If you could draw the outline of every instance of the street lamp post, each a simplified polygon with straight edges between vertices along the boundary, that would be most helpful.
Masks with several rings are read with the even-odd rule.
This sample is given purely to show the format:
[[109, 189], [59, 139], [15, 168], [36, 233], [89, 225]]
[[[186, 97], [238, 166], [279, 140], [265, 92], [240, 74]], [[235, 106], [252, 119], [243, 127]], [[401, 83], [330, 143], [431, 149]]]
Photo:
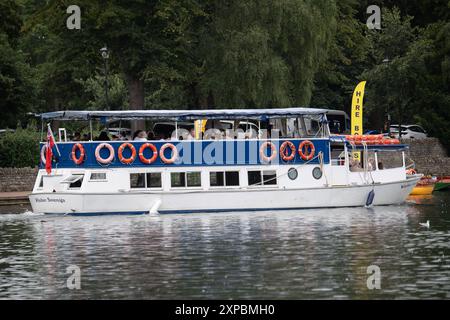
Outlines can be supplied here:
[[104, 83], [105, 93], [105, 109], [108, 110], [109, 110], [109, 101], [108, 92], [109, 88], [108, 77], [108, 66], [109, 52], [106, 46], [102, 48], [101, 47], [100, 52], [102, 57], [104, 61], [104, 69], [105, 79]]
[[[386, 104], [385, 113], [385, 125], [387, 132], [390, 137], [391, 133], [390, 126], [391, 118], [391, 117], [388, 110], [389, 106], [387, 105]], [[385, 65], [389, 64], [390, 60], [388, 58], [384, 58], [386, 59], [383, 59], [382, 63], [387, 64]]]

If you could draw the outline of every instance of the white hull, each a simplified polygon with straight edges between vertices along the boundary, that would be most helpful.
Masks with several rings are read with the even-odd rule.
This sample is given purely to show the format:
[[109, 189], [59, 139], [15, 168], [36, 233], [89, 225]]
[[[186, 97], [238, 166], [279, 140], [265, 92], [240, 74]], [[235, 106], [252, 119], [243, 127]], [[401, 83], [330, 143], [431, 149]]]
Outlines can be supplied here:
[[34, 212], [53, 214], [126, 214], [147, 213], [153, 210], [162, 213], [210, 212], [227, 211], [282, 210], [309, 208], [338, 207], [352, 207], [365, 205], [370, 191], [374, 189], [375, 195], [372, 205], [387, 205], [403, 203], [421, 177], [417, 176], [406, 180], [381, 184], [369, 185], [339, 186], [316, 188], [288, 189], [272, 188], [253, 190], [230, 190], [167, 192], [151, 192], [145, 191], [106, 193], [78, 193], [72, 192], [34, 193], [30, 195], [30, 201]]

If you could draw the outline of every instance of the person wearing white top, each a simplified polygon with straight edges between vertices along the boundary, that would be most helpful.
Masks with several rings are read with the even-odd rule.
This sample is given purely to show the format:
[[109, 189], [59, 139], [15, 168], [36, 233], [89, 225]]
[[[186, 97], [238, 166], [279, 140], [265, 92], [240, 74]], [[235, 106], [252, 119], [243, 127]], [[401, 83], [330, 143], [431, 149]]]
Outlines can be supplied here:
[[133, 140], [136, 141], [147, 141], [147, 133], [143, 130], [137, 130], [134, 134], [134, 136]]

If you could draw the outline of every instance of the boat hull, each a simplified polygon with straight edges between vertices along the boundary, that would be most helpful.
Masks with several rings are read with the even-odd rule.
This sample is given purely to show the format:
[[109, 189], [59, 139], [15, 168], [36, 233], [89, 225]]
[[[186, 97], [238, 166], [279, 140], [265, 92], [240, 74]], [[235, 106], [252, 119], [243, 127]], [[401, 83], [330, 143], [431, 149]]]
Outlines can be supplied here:
[[418, 186], [414, 187], [410, 195], [431, 195], [434, 190], [434, 185], [421, 185], [423, 186]]
[[436, 182], [436, 183], [434, 187], [434, 191], [442, 191], [447, 189], [450, 188], [450, 181], [446, 182], [443, 182], [440, 181]]
[[222, 212], [241, 211], [274, 210], [284, 210], [333, 207], [353, 207], [365, 205], [370, 191], [374, 190], [375, 194], [373, 205], [384, 205], [399, 204], [404, 202], [421, 177], [383, 184], [344, 186], [336, 186], [319, 188], [287, 189], [272, 188], [216, 190], [212, 191], [160, 192], [79, 193], [70, 192], [42, 193], [34, 193], [30, 195], [30, 201], [34, 212], [50, 214], [91, 215], [104, 214], [144, 214], [150, 212], [155, 203], [161, 203], [156, 210], [160, 213]]

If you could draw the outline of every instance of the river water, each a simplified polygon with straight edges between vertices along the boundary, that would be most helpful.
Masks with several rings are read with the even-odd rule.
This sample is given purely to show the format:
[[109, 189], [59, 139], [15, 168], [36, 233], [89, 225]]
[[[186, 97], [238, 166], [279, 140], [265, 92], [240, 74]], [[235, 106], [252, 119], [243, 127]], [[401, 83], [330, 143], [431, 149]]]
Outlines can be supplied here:
[[[0, 208], [4, 214], [0, 214], [0, 299], [174, 299], [346, 299], [450, 298], [450, 192], [437, 194], [430, 199], [416, 199], [403, 205], [371, 208], [351, 208], [227, 214], [188, 214], [184, 215], [80, 217], [35, 215], [23, 207]], [[429, 228], [420, 225], [428, 220], [430, 224]], [[80, 289], [69, 289], [77, 284], [79, 279]]]

